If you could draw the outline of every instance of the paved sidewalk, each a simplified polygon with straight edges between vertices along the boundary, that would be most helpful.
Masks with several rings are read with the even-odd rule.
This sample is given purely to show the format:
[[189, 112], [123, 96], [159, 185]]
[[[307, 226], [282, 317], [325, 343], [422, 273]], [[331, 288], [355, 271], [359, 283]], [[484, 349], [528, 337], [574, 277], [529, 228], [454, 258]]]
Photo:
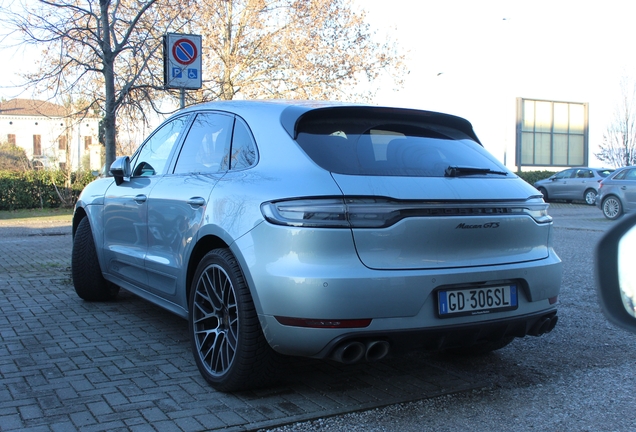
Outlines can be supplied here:
[[227, 394], [216, 392], [200, 377], [191, 354], [185, 321], [124, 291], [115, 303], [87, 303], [75, 296], [69, 273], [71, 242], [70, 227], [13, 227], [3, 224], [0, 228], [0, 431], [93, 431], [110, 430], [157, 431], [250, 430], [419, 399], [478, 387], [483, 384], [427, 364], [426, 356], [410, 355], [375, 363], [350, 366], [302, 359], [292, 361], [285, 380], [275, 387], [265, 390]]
[[[68, 224], [17, 225], [2, 220], [0, 231], [0, 431], [91, 431], [114, 430], [155, 431], [251, 430], [426, 398], [484, 386], [473, 378], [439, 368], [426, 354], [415, 353], [368, 364], [347, 366], [332, 362], [295, 359], [289, 363], [286, 377], [278, 386], [264, 390], [226, 394], [213, 391], [198, 374], [190, 349], [185, 321], [122, 290], [117, 301], [109, 303], [87, 303], [75, 296], [70, 277], [71, 234]], [[605, 230], [612, 225], [595, 207], [556, 203], [550, 208], [557, 229]]]

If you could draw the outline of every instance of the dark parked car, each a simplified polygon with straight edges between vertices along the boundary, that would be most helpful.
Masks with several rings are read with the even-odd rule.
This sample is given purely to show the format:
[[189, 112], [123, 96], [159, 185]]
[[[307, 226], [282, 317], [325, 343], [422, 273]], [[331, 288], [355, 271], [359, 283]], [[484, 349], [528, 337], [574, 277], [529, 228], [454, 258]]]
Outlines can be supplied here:
[[601, 209], [605, 217], [612, 220], [619, 218], [624, 213], [630, 213], [636, 209], [636, 165], [619, 169], [601, 182], [598, 196], [596, 202], [597, 206]]
[[548, 178], [536, 182], [534, 185], [543, 195], [545, 200], [583, 200], [589, 205], [594, 205], [598, 193], [599, 183], [613, 171], [612, 169], [580, 167], [565, 170], [555, 174]]
[[482, 353], [502, 348], [518, 337], [542, 335], [556, 326], [562, 264], [552, 247], [552, 220], [542, 196], [485, 150], [466, 119], [428, 111], [318, 102], [230, 101], [201, 104], [176, 113], [151, 134], [132, 157], [119, 157], [109, 168], [113, 176], [96, 180], [85, 188], [76, 205], [73, 221], [72, 276], [77, 295], [88, 301], [109, 300], [124, 288], [188, 320], [194, 358], [203, 377], [217, 389], [228, 391], [267, 384], [280, 370], [278, 359], [285, 354], [350, 363], [377, 360], [402, 349], [448, 350], [461, 353]]

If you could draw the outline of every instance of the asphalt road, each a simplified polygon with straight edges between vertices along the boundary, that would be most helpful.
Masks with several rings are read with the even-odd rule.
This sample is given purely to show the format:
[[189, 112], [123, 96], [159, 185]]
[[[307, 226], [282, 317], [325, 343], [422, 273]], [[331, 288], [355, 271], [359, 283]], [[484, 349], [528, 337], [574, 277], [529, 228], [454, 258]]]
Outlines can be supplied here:
[[553, 204], [554, 245], [564, 262], [564, 277], [560, 299], [559, 324], [551, 334], [517, 340], [497, 353], [471, 358], [414, 353], [376, 363], [346, 366], [330, 362], [295, 360], [288, 365], [286, 378], [277, 386], [259, 391], [226, 394], [215, 392], [200, 377], [190, 354], [186, 322], [125, 292], [113, 303], [87, 303], [76, 298], [68, 274], [71, 241], [69, 224], [30, 224], [0, 223], [0, 423], [0, 431], [90, 431], [107, 430], [170, 431], [234, 430], [411, 431], [497, 430], [610, 431], [636, 430], [636, 336], [607, 324], [596, 302], [593, 273], [593, 246], [613, 223], [604, 219], [598, 209], [582, 205]]

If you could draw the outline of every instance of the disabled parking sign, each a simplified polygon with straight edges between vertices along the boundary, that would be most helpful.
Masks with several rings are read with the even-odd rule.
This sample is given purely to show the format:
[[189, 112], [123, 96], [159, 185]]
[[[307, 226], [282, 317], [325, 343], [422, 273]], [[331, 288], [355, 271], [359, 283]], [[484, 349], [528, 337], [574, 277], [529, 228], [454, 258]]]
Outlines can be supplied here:
[[170, 33], [164, 36], [164, 84], [166, 88], [198, 89], [202, 88], [201, 36]]

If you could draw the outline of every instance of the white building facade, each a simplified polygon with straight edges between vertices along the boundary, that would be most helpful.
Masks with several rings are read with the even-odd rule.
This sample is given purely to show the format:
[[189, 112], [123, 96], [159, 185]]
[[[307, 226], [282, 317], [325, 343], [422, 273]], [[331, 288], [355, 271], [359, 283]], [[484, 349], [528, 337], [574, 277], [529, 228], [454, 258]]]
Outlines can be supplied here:
[[44, 101], [29, 99], [14, 99], [0, 103], [0, 142], [8, 142], [24, 149], [28, 158], [36, 168], [59, 169], [70, 169], [74, 171], [81, 169], [99, 170], [102, 165], [102, 147], [98, 142], [99, 120], [98, 116], [88, 117], [75, 117], [67, 115], [67, 111], [63, 106]]

